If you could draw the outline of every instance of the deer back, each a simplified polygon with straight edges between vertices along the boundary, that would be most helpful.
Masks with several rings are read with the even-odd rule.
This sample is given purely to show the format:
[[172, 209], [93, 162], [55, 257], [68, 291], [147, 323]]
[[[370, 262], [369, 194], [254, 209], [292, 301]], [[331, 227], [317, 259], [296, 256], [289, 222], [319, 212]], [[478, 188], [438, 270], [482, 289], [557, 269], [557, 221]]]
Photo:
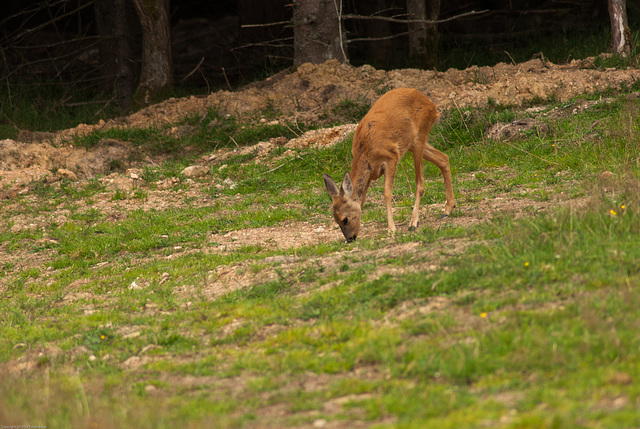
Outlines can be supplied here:
[[405, 88], [399, 88], [387, 93], [377, 100], [359, 124], [354, 135], [352, 149], [353, 158], [351, 176], [354, 182], [358, 182], [358, 178], [369, 168], [371, 172], [369, 181], [375, 180], [382, 175], [388, 162], [398, 162], [409, 150], [421, 157], [426, 139], [438, 116], [436, 107], [425, 95], [415, 89]]

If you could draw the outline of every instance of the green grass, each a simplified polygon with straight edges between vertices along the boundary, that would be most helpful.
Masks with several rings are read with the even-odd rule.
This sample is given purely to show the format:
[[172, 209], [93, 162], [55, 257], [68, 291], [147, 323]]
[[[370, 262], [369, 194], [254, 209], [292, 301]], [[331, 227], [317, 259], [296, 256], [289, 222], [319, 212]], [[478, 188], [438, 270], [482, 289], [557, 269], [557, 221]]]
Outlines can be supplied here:
[[[323, 171], [340, 178], [349, 164], [350, 140], [330, 149], [307, 149], [295, 157], [255, 164], [252, 155], [235, 156], [212, 168], [209, 178], [189, 183], [179, 172], [188, 162], [180, 157], [144, 170], [144, 181], [134, 190], [110, 190], [98, 179], [77, 183], [34, 184], [30, 193], [0, 202], [0, 330], [0, 420], [4, 425], [37, 424], [53, 427], [195, 427], [215, 422], [216, 427], [308, 426], [321, 419], [348, 426], [361, 422], [378, 428], [537, 427], [639, 427], [638, 412], [638, 308], [640, 204], [637, 140], [640, 136], [639, 102], [624, 95], [630, 88], [581, 113], [571, 114], [572, 104], [552, 104], [561, 114], [542, 118], [552, 130], [547, 136], [526, 135], [507, 144], [486, 139], [483, 133], [492, 123], [520, 118], [528, 113], [505, 106], [449, 111], [433, 131], [431, 142], [450, 156], [458, 207], [449, 221], [438, 221], [444, 192], [439, 171], [431, 165], [425, 167], [426, 182], [421, 228], [412, 233], [404, 231], [413, 199], [413, 163], [409, 156], [399, 167], [394, 189], [397, 223], [404, 223], [395, 237], [374, 234], [347, 245], [336, 239], [289, 249], [228, 239], [224, 235], [262, 228], [313, 228], [330, 222], [330, 206], [320, 178]], [[162, 152], [183, 142], [205, 151], [228, 145], [229, 134], [243, 145], [286, 133], [284, 129], [233, 124], [216, 138], [192, 117], [181, 124], [195, 127], [183, 141], [153, 129], [91, 134], [78, 142], [89, 146], [108, 136]], [[384, 224], [381, 180], [372, 185], [363, 218], [368, 229]], [[161, 192], [155, 182], [175, 177], [173, 188], [160, 195], [172, 204], [149, 206]], [[603, 170], [615, 173], [608, 183], [599, 183]]]
[[[164, 127], [138, 128], [113, 128], [94, 132], [84, 136], [76, 136], [73, 140], [73, 145], [90, 148], [107, 139], [115, 139], [129, 142], [136, 146], [143, 147], [150, 153], [155, 155], [168, 154], [188, 156], [220, 148], [243, 146], [260, 141], [266, 141], [273, 137], [283, 137], [292, 138], [296, 136], [294, 129], [303, 132], [309, 129], [305, 126], [301, 129], [296, 126], [279, 123], [274, 125], [246, 126], [239, 123], [234, 116], [221, 116], [216, 110], [210, 110], [204, 115], [189, 116], [179, 123]], [[172, 132], [172, 128], [180, 131]]]

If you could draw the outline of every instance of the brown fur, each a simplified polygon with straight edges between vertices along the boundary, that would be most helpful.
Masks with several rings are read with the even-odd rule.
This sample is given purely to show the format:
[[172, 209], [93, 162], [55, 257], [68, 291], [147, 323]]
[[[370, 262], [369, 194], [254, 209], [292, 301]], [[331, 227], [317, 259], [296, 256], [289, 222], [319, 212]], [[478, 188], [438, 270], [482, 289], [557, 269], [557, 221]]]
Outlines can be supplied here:
[[377, 101], [359, 124], [354, 135], [352, 149], [353, 159], [351, 173], [345, 173], [340, 191], [330, 176], [323, 174], [325, 186], [333, 201], [333, 215], [348, 242], [356, 238], [360, 228], [361, 213], [370, 183], [384, 174], [384, 196], [387, 208], [388, 228], [390, 232], [396, 232], [391, 203], [392, 197], [392, 190], [398, 162], [409, 152], [413, 153], [416, 178], [416, 195], [409, 228], [414, 229], [418, 225], [420, 201], [424, 191], [423, 168], [423, 159], [433, 163], [440, 169], [444, 179], [446, 195], [445, 215], [449, 215], [455, 206], [448, 156], [427, 144], [428, 135], [438, 116], [435, 105], [424, 95], [415, 89], [399, 88], [388, 92]]

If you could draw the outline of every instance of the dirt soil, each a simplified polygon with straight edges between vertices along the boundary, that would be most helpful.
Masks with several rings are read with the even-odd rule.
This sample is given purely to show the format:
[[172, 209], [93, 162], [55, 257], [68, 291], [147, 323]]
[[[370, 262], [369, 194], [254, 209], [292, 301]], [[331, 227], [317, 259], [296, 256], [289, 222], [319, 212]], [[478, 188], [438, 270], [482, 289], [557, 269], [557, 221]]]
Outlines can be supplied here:
[[[445, 72], [411, 69], [384, 71], [366, 65], [356, 68], [333, 60], [320, 65], [305, 64], [294, 70], [285, 70], [263, 81], [253, 83], [238, 91], [219, 91], [206, 96], [171, 99], [144, 109], [131, 115], [91, 125], [81, 124], [74, 128], [50, 133], [22, 131], [17, 141], [7, 140], [0, 141], [0, 198], [22, 191], [21, 187], [34, 180], [38, 180], [62, 169], [58, 176], [84, 179], [109, 173], [112, 163], [136, 158], [136, 167], [159, 161], [143, 155], [128, 143], [114, 140], [106, 140], [91, 150], [76, 148], [69, 144], [73, 136], [116, 127], [132, 127], [139, 128], [170, 125], [178, 122], [188, 115], [203, 115], [209, 108], [218, 109], [221, 114], [231, 114], [246, 120], [255, 120], [261, 111], [272, 109], [280, 112], [283, 120], [318, 121], [320, 114], [346, 100], [367, 100], [373, 103], [383, 92], [400, 87], [414, 87], [428, 95], [441, 111], [457, 108], [484, 106], [490, 100], [498, 103], [518, 105], [534, 100], [567, 100], [579, 94], [596, 92], [631, 84], [640, 79], [640, 69], [595, 69], [593, 57], [560, 66], [538, 58], [516, 65], [501, 63], [493, 67], [471, 67], [465, 70], [451, 69]], [[307, 137], [307, 144], [313, 144], [314, 137]]]

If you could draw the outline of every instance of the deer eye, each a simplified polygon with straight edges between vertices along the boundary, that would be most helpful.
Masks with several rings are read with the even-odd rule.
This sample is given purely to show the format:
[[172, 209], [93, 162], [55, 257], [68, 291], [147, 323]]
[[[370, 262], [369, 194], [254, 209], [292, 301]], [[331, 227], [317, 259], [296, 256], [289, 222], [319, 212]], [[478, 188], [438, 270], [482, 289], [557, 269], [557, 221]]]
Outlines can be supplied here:
[[344, 224], [342, 225], [347, 225], [348, 223], [348, 218], [345, 217], [342, 222]]

